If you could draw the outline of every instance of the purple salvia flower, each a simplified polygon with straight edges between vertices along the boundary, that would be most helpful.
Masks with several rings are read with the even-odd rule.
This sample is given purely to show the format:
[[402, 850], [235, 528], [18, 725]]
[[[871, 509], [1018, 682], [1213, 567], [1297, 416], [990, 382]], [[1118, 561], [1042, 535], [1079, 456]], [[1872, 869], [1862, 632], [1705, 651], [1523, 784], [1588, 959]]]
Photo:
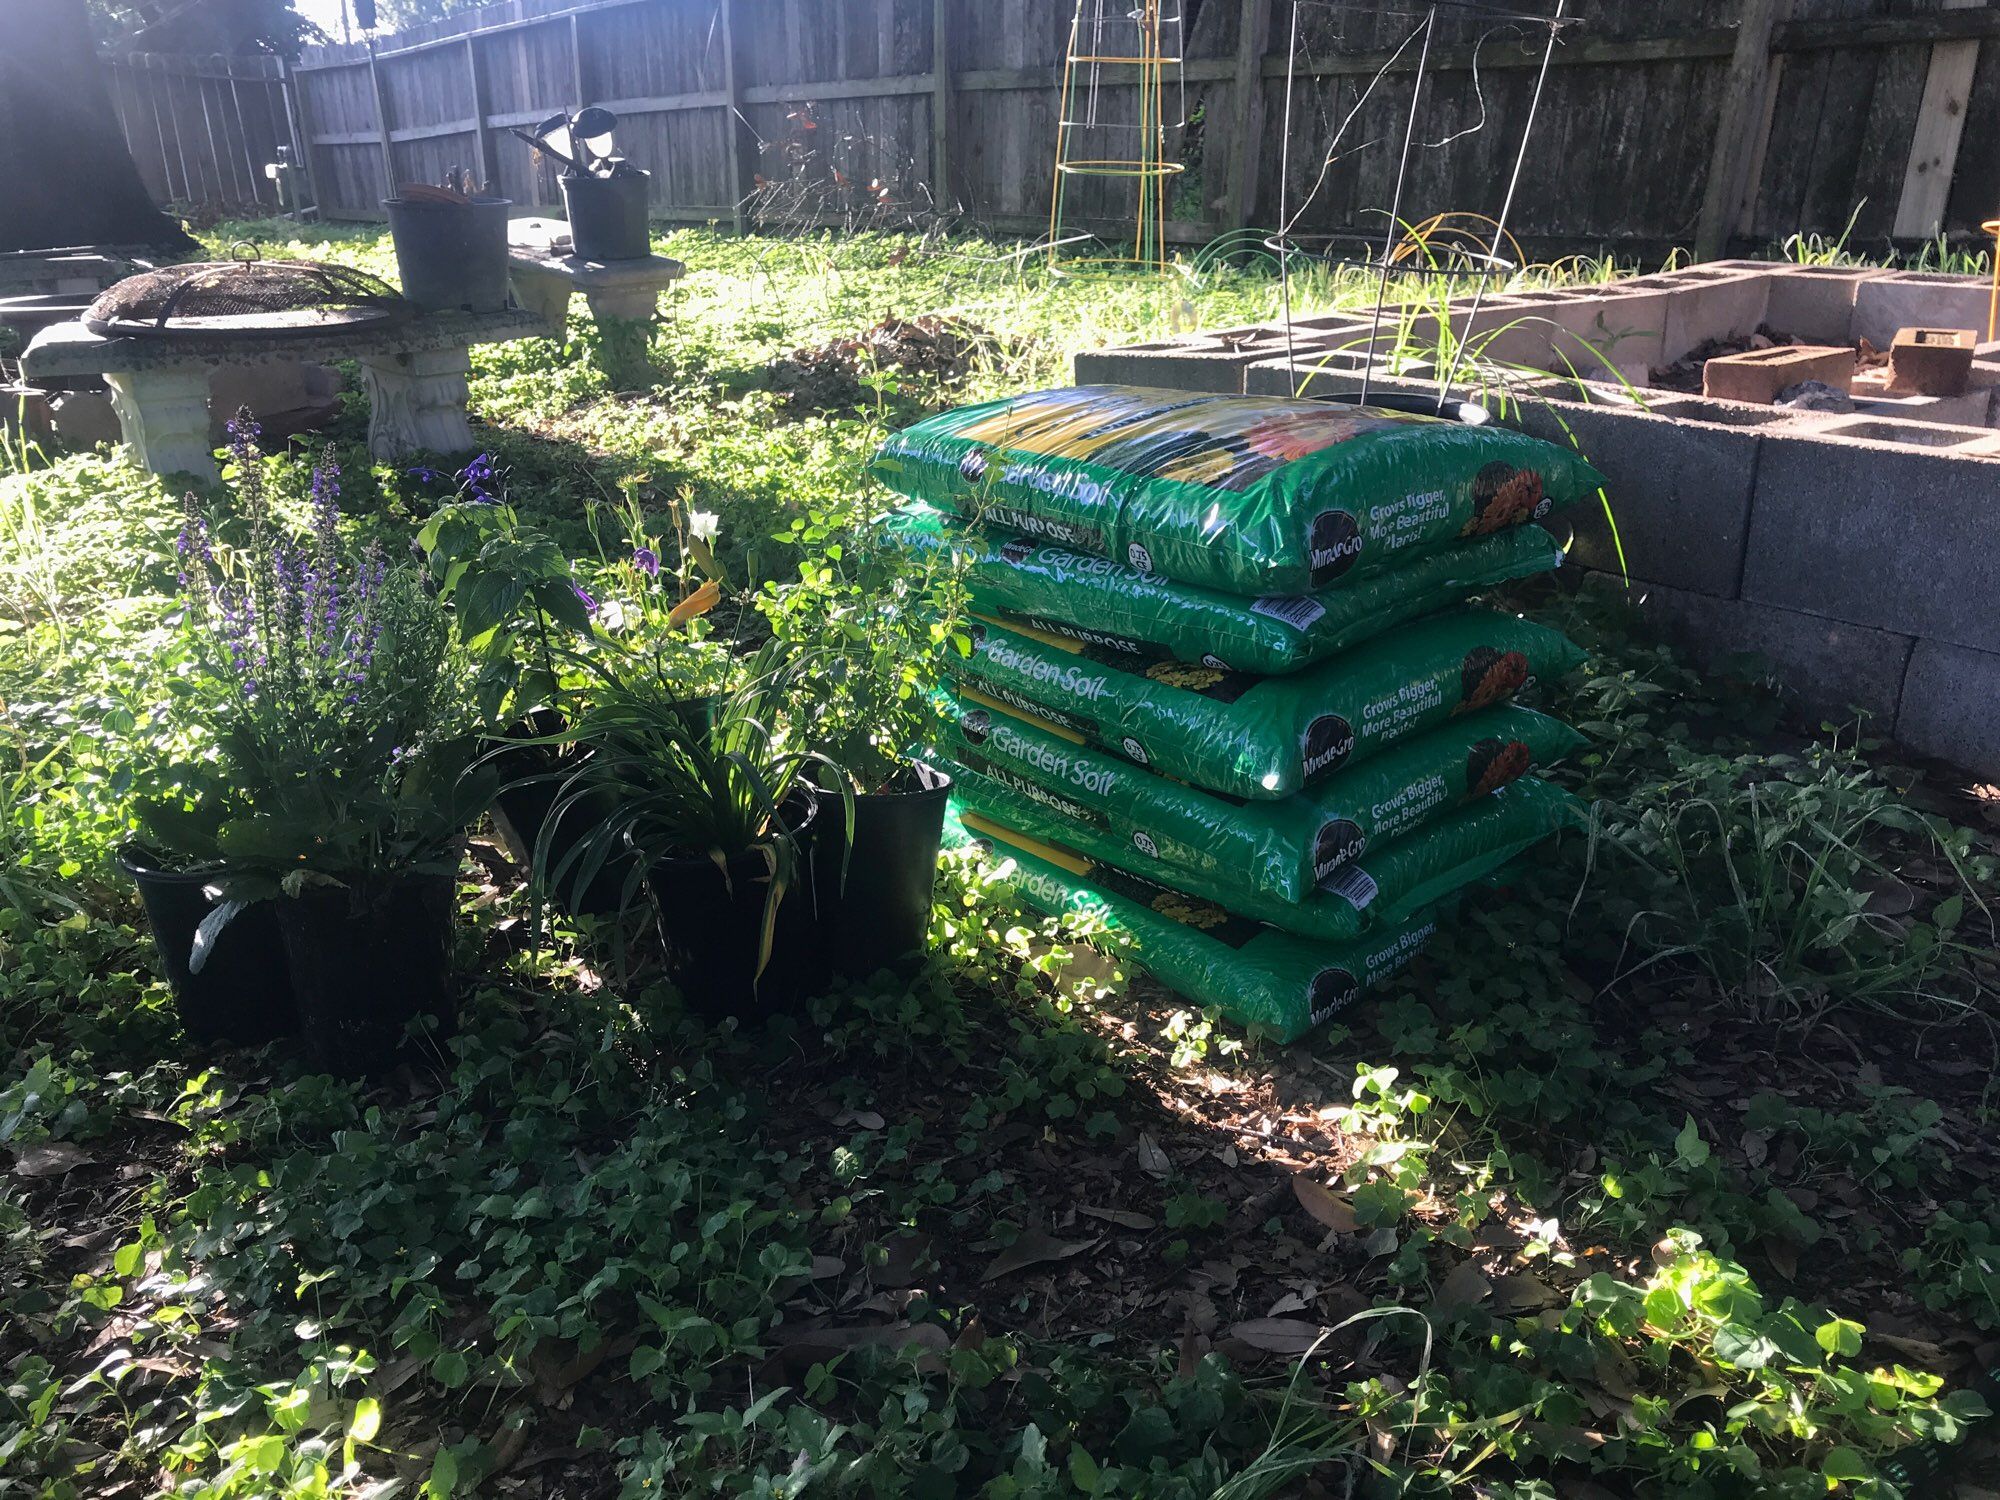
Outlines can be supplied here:
[[635, 566], [650, 578], [658, 578], [661, 568], [660, 558], [654, 550], [646, 547], [639, 547], [634, 551], [632, 560]]

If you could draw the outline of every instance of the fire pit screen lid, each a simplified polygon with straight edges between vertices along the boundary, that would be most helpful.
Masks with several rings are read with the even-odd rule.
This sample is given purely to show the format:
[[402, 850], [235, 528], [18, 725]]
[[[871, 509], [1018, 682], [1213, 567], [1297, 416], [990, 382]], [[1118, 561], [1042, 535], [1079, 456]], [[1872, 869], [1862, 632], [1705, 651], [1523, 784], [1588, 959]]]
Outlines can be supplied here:
[[415, 307], [379, 278], [348, 267], [315, 262], [238, 259], [173, 265], [126, 278], [102, 292], [82, 315], [85, 327], [104, 336], [204, 334], [235, 337], [284, 337], [391, 325], [415, 315]]

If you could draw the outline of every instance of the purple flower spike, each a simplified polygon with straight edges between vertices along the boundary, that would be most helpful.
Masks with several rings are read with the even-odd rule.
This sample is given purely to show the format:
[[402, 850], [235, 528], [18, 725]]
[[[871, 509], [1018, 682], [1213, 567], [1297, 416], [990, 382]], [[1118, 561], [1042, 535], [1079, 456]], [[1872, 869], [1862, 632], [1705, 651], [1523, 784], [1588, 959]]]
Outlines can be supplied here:
[[635, 565], [650, 578], [657, 578], [661, 568], [661, 562], [657, 553], [649, 548], [641, 547], [634, 550], [632, 561]]

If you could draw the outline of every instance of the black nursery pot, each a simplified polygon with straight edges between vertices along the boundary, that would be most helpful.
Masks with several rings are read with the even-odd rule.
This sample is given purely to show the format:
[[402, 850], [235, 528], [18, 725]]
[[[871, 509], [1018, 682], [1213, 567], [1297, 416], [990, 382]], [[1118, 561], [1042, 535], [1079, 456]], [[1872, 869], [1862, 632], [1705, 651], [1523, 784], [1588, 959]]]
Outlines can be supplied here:
[[657, 860], [648, 871], [647, 882], [658, 905], [667, 972], [691, 1010], [710, 1021], [732, 1016], [749, 1024], [796, 1010], [824, 981], [822, 931], [809, 870], [817, 824], [827, 816], [824, 803], [807, 795], [789, 806], [801, 869], [778, 904], [770, 956], [761, 976], [756, 973], [763, 918], [771, 877], [766, 860], [753, 850], [728, 860], [727, 875], [706, 855]]
[[[1493, 420], [1491, 412], [1481, 404], [1447, 399], [1441, 404], [1436, 397], [1404, 393], [1370, 392], [1365, 404], [1370, 407], [1419, 415], [1433, 416], [1471, 426], [1490, 425]], [[1358, 405], [1363, 403], [1359, 392], [1335, 394], [1320, 398], [1328, 403]]]
[[165, 870], [157, 858], [136, 844], [119, 849], [117, 863], [134, 879], [183, 1025], [190, 1035], [203, 1042], [256, 1045], [296, 1031], [297, 1025], [286, 955], [272, 902], [259, 902], [246, 907], [219, 933], [199, 973], [190, 971], [192, 950], [198, 926], [218, 905], [203, 889], [216, 874]]
[[630, 168], [617, 175], [602, 177], [564, 173], [559, 180], [576, 257], [603, 262], [645, 259], [651, 252], [648, 206], [650, 172]]
[[[516, 858], [543, 877], [553, 903], [573, 916], [612, 917], [619, 911], [624, 883], [631, 869], [630, 861], [613, 856], [581, 892], [574, 891], [574, 881], [566, 877], [560, 884], [545, 879], [550, 871], [562, 869], [564, 860], [584, 840], [593, 825], [616, 808], [608, 798], [594, 797], [566, 808], [550, 835], [545, 866], [537, 866], [535, 854], [568, 774], [583, 764], [581, 758], [565, 761], [554, 746], [519, 743], [496, 753], [491, 761], [503, 784], [491, 813], [497, 830]], [[539, 710], [506, 732], [506, 738], [519, 741], [559, 734], [567, 726], [562, 716], [550, 710]]]
[[364, 893], [337, 886], [307, 886], [299, 896], [274, 902], [291, 968], [302, 1033], [310, 1061], [317, 1069], [345, 1077], [360, 1077], [392, 1067], [400, 1055], [408, 1022], [424, 1016], [437, 1023], [436, 1035], [448, 1034], [456, 1021], [450, 974], [456, 878], [453, 874], [408, 875]]
[[864, 978], [886, 968], [904, 974], [921, 963], [932, 908], [935, 879], [951, 777], [927, 765], [915, 762], [903, 772], [904, 786], [854, 797], [851, 852], [841, 802], [822, 793], [821, 829], [814, 854], [814, 880], [832, 973], [841, 978]]
[[510, 200], [482, 197], [460, 204], [393, 198], [382, 200], [389, 222], [403, 297], [426, 311], [500, 311], [508, 305], [510, 287], [507, 242]]

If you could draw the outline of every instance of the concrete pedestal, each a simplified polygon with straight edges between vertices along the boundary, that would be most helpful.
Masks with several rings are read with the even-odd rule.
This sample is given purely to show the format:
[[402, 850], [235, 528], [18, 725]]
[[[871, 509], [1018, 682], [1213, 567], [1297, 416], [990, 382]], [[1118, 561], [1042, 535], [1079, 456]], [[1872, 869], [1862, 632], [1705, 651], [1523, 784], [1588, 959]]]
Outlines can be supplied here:
[[600, 331], [598, 366], [615, 386], [645, 384], [651, 374], [646, 351], [662, 290], [685, 273], [681, 262], [655, 255], [629, 261], [599, 262], [550, 249], [553, 221], [534, 221], [540, 228], [531, 243], [516, 242], [510, 250], [510, 279], [516, 302], [541, 317], [551, 337], [563, 337], [572, 293], [582, 291]]
[[28, 379], [102, 375], [111, 388], [124, 442], [137, 462], [157, 473], [183, 472], [211, 482], [218, 479], [210, 433], [211, 374], [219, 368], [240, 366], [273, 371], [273, 378], [296, 378], [300, 362], [323, 364], [349, 358], [358, 360], [371, 405], [370, 450], [376, 458], [394, 461], [420, 450], [459, 454], [476, 446], [466, 416], [470, 346], [532, 336], [543, 327], [534, 315], [513, 309], [488, 313], [434, 313], [388, 328], [229, 337], [166, 334], [144, 337], [103, 337], [74, 322], [55, 325], [39, 333], [21, 357]]
[[369, 450], [373, 458], [396, 462], [422, 450], [454, 455], [476, 447], [467, 415], [469, 352], [464, 346], [367, 358], [360, 360], [361, 381], [370, 403]]
[[104, 373], [120, 423], [121, 439], [133, 461], [156, 474], [185, 473], [208, 483], [220, 480], [209, 438], [209, 376], [205, 367], [173, 368]]

